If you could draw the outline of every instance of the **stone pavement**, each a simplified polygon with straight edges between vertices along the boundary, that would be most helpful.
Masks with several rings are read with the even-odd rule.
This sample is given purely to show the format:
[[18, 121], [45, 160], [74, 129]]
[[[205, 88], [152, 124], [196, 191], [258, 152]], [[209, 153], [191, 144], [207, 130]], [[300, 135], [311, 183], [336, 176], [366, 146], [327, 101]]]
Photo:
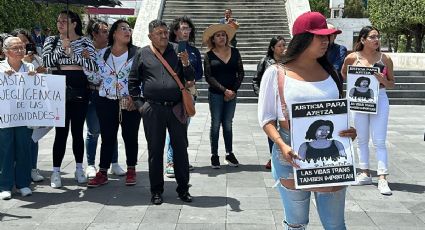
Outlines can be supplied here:
[[[125, 187], [123, 178], [112, 176], [110, 184], [94, 189], [88, 189], [84, 186], [77, 186], [73, 178], [75, 164], [71, 150], [71, 141], [69, 141], [67, 151], [62, 170], [64, 187], [60, 189], [52, 189], [49, 185], [49, 178], [43, 182], [33, 185], [34, 192], [32, 196], [23, 198], [15, 193], [13, 199], [8, 201], [0, 201], [0, 230], [22, 229], [147, 229], [282, 229], [282, 206], [277, 191], [272, 188], [273, 182], [270, 173], [262, 166], [268, 159], [268, 149], [266, 137], [257, 121], [256, 104], [238, 104], [234, 121], [234, 151], [241, 164], [239, 168], [230, 168], [225, 166], [218, 170], [210, 169], [209, 126], [210, 122], [208, 104], [197, 104], [198, 113], [191, 123], [189, 130], [190, 145], [189, 149], [190, 161], [196, 168], [191, 174], [191, 193], [194, 197], [193, 203], [185, 204], [178, 200], [175, 190], [176, 185], [173, 179], [166, 178], [163, 206], [154, 206], [150, 204], [146, 143], [142, 126], [139, 139], [140, 153], [137, 169], [138, 184], [133, 187]], [[375, 177], [373, 185], [349, 188], [347, 193], [346, 220], [349, 229], [425, 229], [425, 175], [423, 171], [425, 163], [425, 147], [424, 136], [425, 106], [391, 106], [388, 136], [389, 159], [391, 176], [389, 177], [390, 185], [394, 193], [391, 197], [379, 195]], [[50, 132], [40, 143], [39, 167], [45, 177], [49, 177], [51, 170], [51, 152], [54, 132]], [[312, 200], [309, 229], [322, 229]], [[120, 165], [125, 165], [124, 146], [120, 139]], [[224, 154], [222, 138], [220, 137], [220, 155]], [[376, 167], [376, 161], [372, 158], [372, 167]]]

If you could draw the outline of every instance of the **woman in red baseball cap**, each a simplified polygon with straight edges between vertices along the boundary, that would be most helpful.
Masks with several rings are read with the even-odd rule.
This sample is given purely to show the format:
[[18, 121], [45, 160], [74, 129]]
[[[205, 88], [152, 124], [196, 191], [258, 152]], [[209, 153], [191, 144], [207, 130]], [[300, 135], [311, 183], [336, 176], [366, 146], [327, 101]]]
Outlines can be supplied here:
[[[344, 217], [346, 187], [330, 187], [308, 190], [295, 190], [294, 182], [293, 167], [299, 167], [294, 160], [299, 158], [290, 146], [289, 119], [292, 104], [306, 102], [339, 99], [342, 95], [342, 83], [332, 65], [327, 59], [326, 54], [329, 43], [329, 35], [341, 33], [341, 31], [333, 29], [328, 29], [325, 17], [317, 12], [308, 12], [301, 15], [295, 20], [292, 30], [293, 37], [287, 48], [286, 52], [283, 58], [283, 66], [273, 65], [266, 70], [261, 81], [258, 106], [258, 116], [259, 122], [265, 132], [274, 143], [272, 154], [272, 174], [276, 182], [285, 211], [283, 223], [285, 229], [305, 229], [309, 221], [310, 194], [314, 192], [317, 208], [324, 229], [336, 229], [341, 230], [346, 229]], [[351, 128], [338, 134], [342, 137], [349, 137], [354, 139], [356, 135], [355, 129]], [[280, 121], [277, 128], [275, 124], [276, 120]], [[283, 91], [280, 95], [279, 88]]]

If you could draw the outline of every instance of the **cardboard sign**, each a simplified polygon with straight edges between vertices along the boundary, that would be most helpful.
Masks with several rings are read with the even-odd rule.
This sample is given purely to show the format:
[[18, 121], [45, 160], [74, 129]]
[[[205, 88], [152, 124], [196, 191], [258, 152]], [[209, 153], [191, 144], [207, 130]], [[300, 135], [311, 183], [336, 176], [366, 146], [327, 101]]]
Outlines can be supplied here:
[[355, 66], [349, 65], [347, 73], [347, 97], [349, 104], [350, 111], [365, 113], [376, 114], [377, 112], [377, 107], [379, 91], [379, 82], [373, 74], [379, 72], [379, 67], [365, 67]]

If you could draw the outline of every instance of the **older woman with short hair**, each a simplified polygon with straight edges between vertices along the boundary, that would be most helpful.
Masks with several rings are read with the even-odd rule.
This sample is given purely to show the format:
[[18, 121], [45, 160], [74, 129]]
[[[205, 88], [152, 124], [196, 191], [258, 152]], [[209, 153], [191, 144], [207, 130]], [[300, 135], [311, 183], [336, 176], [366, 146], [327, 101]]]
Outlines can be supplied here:
[[[0, 128], [0, 199], [6, 200], [11, 199], [13, 186], [15, 186], [22, 196], [27, 196], [33, 194], [30, 188], [31, 180], [31, 152], [30, 148], [31, 144], [31, 137], [32, 131], [25, 126], [18, 126], [20, 127]], [[23, 62], [22, 60], [25, 54], [25, 44], [17, 37], [10, 37], [4, 40], [3, 49], [6, 59], [0, 62], [0, 71], [6, 75], [10, 75], [16, 72], [28, 72], [35, 73], [33, 64]]]

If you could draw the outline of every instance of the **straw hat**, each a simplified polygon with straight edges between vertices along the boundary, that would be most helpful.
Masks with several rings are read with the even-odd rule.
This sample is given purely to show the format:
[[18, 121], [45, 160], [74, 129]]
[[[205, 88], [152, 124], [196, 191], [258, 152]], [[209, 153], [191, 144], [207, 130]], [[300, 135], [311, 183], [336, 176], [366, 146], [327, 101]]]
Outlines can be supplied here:
[[227, 24], [213, 24], [204, 30], [202, 40], [203, 44], [206, 44], [210, 49], [212, 46], [210, 39], [216, 32], [223, 31], [227, 34], [229, 42], [233, 38], [236, 32], [236, 29]]

